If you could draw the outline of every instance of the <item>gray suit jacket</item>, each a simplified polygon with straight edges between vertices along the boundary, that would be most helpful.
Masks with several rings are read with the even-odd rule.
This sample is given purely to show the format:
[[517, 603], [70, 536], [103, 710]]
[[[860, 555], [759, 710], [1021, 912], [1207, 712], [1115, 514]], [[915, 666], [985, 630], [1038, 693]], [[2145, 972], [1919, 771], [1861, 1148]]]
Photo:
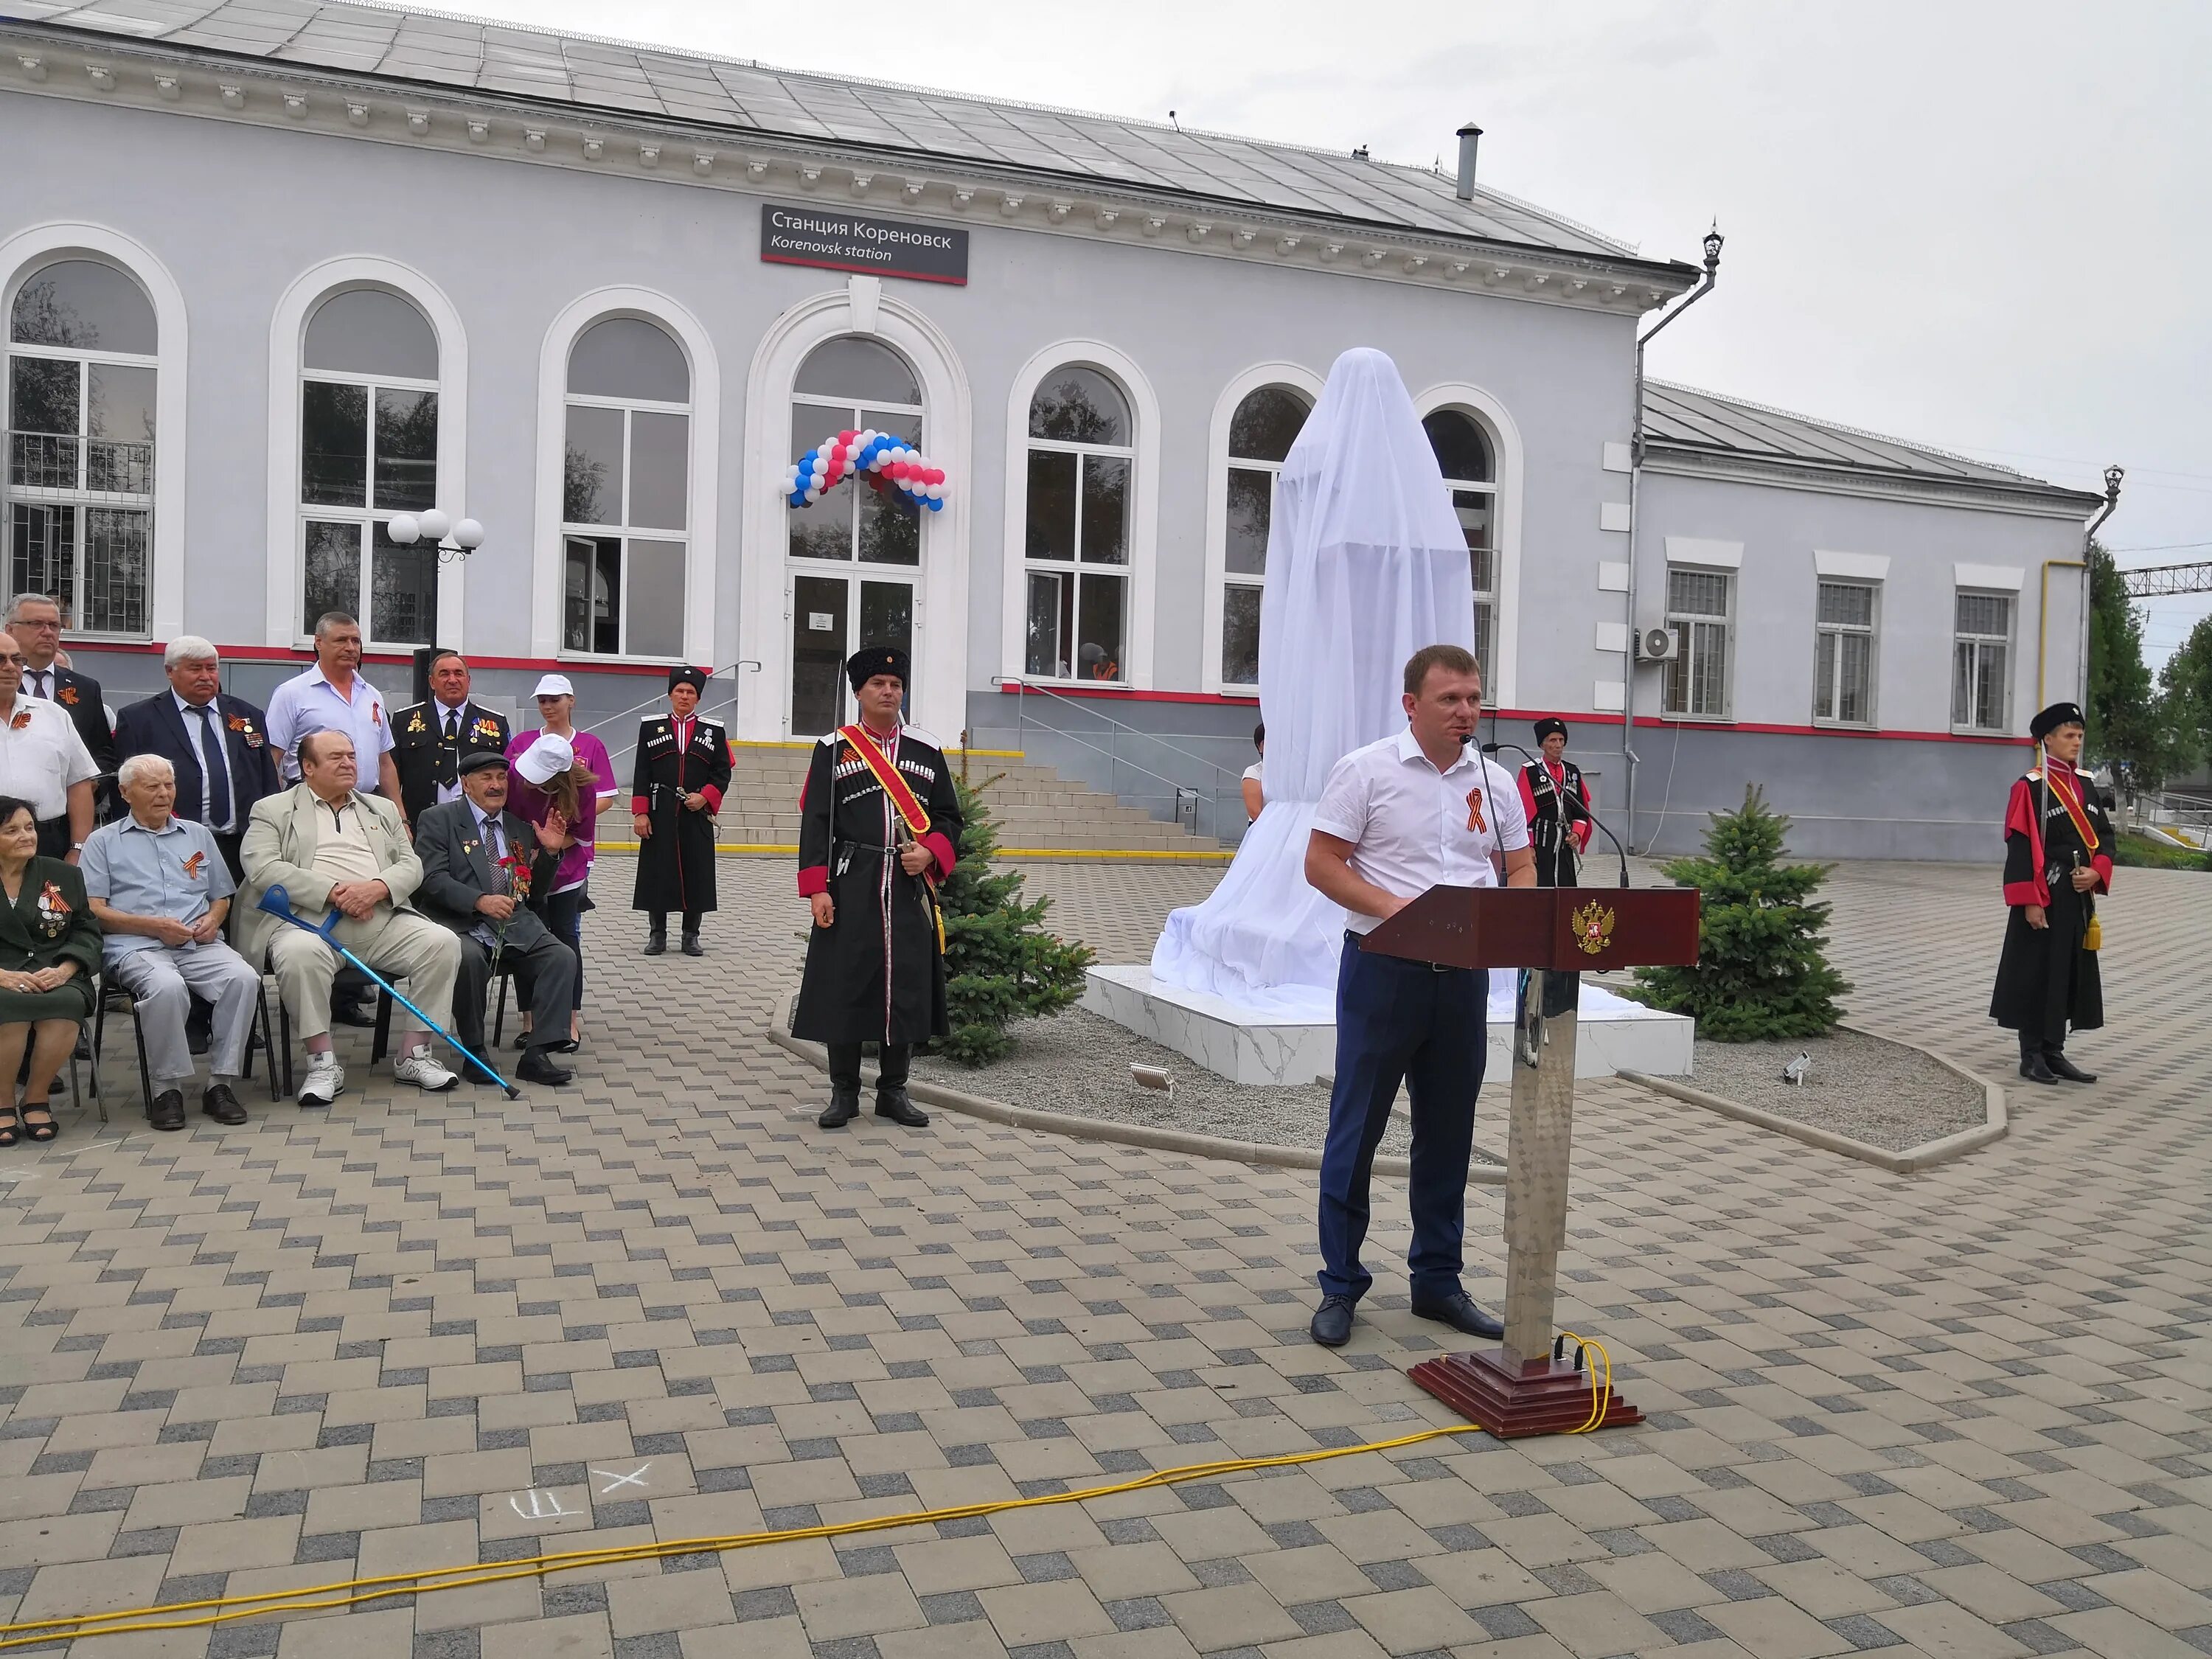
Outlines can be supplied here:
[[[464, 935], [487, 919], [475, 910], [476, 901], [483, 896], [508, 891], [506, 878], [495, 870], [489, 848], [479, 835], [474, 805], [465, 797], [427, 808], [416, 820], [415, 849], [423, 873], [419, 896], [424, 913]], [[532, 825], [510, 810], [501, 813], [501, 828], [509, 850], [531, 865], [532, 893], [542, 898], [549, 891], [559, 860], [558, 853], [539, 847]], [[526, 950], [547, 932], [539, 915], [524, 907], [514, 913], [507, 924], [507, 939], [511, 946]]]
[[[240, 853], [245, 877], [234, 910], [238, 919], [234, 947], [252, 963], [263, 962], [270, 939], [286, 923], [257, 908], [261, 896], [272, 885], [283, 885], [295, 913], [318, 925], [328, 911], [332, 878], [314, 867], [319, 837], [315, 796], [305, 783], [254, 802]], [[376, 878], [387, 884], [394, 908], [413, 909], [411, 901], [422, 878], [422, 867], [409, 842], [398, 808], [382, 797], [356, 793], [352, 798], [380, 864]]]

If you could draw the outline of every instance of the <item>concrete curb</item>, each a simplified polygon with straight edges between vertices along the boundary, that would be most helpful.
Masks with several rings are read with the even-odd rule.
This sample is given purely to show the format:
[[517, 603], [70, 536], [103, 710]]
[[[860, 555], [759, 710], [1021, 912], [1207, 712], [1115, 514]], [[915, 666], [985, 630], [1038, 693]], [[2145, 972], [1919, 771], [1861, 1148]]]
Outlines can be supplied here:
[[1916, 1174], [1963, 1156], [2001, 1139], [2008, 1133], [2008, 1111], [2002, 1087], [1923, 1046], [1841, 1022], [1841, 1029], [1911, 1048], [1984, 1090], [1984, 1124], [1897, 1152], [1756, 1108], [1745, 1106], [1670, 1079], [1629, 1071], [1619, 1072], [1620, 1078], [1729, 1118], [1781, 1133], [1808, 1145], [1854, 1158], [1896, 1175]]
[[[1065, 1135], [1073, 1139], [1125, 1145], [1151, 1150], [1279, 1168], [1318, 1170], [1321, 1162], [1319, 1151], [1211, 1136], [1194, 1132], [1117, 1122], [1019, 1107], [916, 1079], [910, 1079], [908, 1091], [919, 1102], [1007, 1126]], [[796, 1039], [783, 1030], [771, 1026], [766, 1033], [773, 1042], [826, 1072], [827, 1054], [824, 1046]], [[1374, 1175], [1401, 1179], [1410, 1176], [1409, 1159], [1377, 1155], [1373, 1163]], [[1496, 1166], [1473, 1163], [1468, 1174], [1469, 1185], [1504, 1186], [1506, 1171]], [[872, 1079], [873, 1069], [864, 1069], [864, 1083]]]

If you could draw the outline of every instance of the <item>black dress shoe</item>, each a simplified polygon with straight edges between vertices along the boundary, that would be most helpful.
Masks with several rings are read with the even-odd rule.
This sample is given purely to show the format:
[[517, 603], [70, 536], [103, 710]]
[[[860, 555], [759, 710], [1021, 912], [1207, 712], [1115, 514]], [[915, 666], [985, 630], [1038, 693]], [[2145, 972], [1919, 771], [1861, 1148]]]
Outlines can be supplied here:
[[2055, 1085], [2060, 1079], [2051, 1067], [2043, 1054], [2039, 1052], [2022, 1055], [2019, 1070], [2022, 1078], [2039, 1084]]
[[682, 952], [688, 957], [703, 957], [704, 953], [699, 936], [696, 934], [687, 934], [683, 937], [681, 945]]
[[[203, 1094], [203, 1111], [205, 1115], [220, 1124], [233, 1126], [244, 1124], [248, 1121], [247, 1113], [228, 1084], [216, 1083], [207, 1088]], [[179, 1101], [179, 1122], [181, 1122], [181, 1101]]]
[[520, 1080], [557, 1087], [571, 1083], [574, 1075], [574, 1070], [555, 1065], [543, 1048], [527, 1050], [517, 1066], [515, 1075]]
[[374, 1029], [376, 1022], [374, 1009], [366, 1004], [356, 1002], [344, 1005], [333, 1005], [331, 1012], [331, 1024], [359, 1029]]
[[667, 947], [665, 933], [662, 932], [655, 932], [649, 934], [642, 952], [647, 957], [656, 957], [665, 953]]
[[1414, 1296], [1410, 1309], [1416, 1316], [1445, 1323], [1466, 1334], [1484, 1339], [1501, 1338], [1504, 1329], [1503, 1322], [1478, 1306], [1464, 1290], [1455, 1290], [1445, 1295], [1430, 1297]]
[[1347, 1342], [1352, 1333], [1354, 1317], [1354, 1303], [1352, 1297], [1332, 1293], [1323, 1297], [1312, 1317], [1310, 1326], [1310, 1336], [1318, 1345], [1339, 1348]]
[[848, 1123], [859, 1114], [859, 1091], [857, 1085], [848, 1087], [833, 1084], [831, 1103], [817, 1118], [817, 1126], [825, 1128], [839, 1128]]
[[924, 1127], [929, 1123], [929, 1115], [913, 1104], [904, 1088], [891, 1091], [878, 1091], [874, 1115], [908, 1127]]
[[2042, 1056], [2048, 1070], [2060, 1079], [2081, 1084], [2094, 1084], [2097, 1079], [2097, 1074], [2085, 1072], [2074, 1065], [2059, 1049], [2046, 1049]]
[[489, 1054], [482, 1050], [463, 1050], [486, 1062], [483, 1067], [464, 1059], [455, 1069], [473, 1085], [489, 1087], [500, 1086], [492, 1073], [496, 1072], [497, 1066], [491, 1065]]
[[181, 1090], [169, 1089], [156, 1094], [147, 1110], [150, 1126], [156, 1130], [167, 1131], [181, 1130], [185, 1125], [185, 1103]]

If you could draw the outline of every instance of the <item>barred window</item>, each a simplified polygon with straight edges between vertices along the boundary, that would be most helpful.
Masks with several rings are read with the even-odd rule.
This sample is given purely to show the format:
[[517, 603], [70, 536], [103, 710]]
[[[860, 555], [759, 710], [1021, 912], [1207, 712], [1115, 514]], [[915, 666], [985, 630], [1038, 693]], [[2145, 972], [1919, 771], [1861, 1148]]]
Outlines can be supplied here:
[[77, 632], [142, 636], [146, 633], [155, 459], [157, 329], [152, 305], [136, 281], [118, 269], [90, 259], [65, 259], [37, 270], [22, 283], [11, 307], [6, 362], [6, 577], [8, 597], [34, 592], [55, 596], [67, 628]]
[[1675, 568], [1668, 572], [1666, 626], [1679, 632], [1680, 652], [1668, 665], [1664, 710], [1669, 715], [1724, 720], [1729, 714], [1729, 667], [1734, 578], [1730, 573]]
[[2001, 732], [2008, 729], [2008, 665], [2013, 623], [2013, 598], [2008, 594], [1960, 591], [1955, 599], [1952, 723], [1955, 728]]
[[1816, 721], [1863, 725], [1873, 722], [1872, 672], [1875, 633], [1876, 590], [1870, 585], [1824, 580], [1818, 583], [1814, 714]]

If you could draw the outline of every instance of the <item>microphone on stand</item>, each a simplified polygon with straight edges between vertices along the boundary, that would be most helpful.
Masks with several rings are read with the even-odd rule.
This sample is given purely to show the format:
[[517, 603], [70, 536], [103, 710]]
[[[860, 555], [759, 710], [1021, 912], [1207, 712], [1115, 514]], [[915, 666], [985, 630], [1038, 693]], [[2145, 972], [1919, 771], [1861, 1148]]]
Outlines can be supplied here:
[[[1599, 820], [1585, 804], [1559, 790], [1559, 797], [1569, 817], [1578, 817], [1589, 822], [1601, 831], [1613, 846], [1620, 859], [1619, 886], [1628, 888], [1631, 884], [1625, 848], [1612, 831]], [[1539, 762], [1539, 757], [1517, 744], [1491, 742], [1480, 745], [1484, 755], [1493, 756], [1502, 749], [1510, 749], [1522, 754], [1533, 763]]]

